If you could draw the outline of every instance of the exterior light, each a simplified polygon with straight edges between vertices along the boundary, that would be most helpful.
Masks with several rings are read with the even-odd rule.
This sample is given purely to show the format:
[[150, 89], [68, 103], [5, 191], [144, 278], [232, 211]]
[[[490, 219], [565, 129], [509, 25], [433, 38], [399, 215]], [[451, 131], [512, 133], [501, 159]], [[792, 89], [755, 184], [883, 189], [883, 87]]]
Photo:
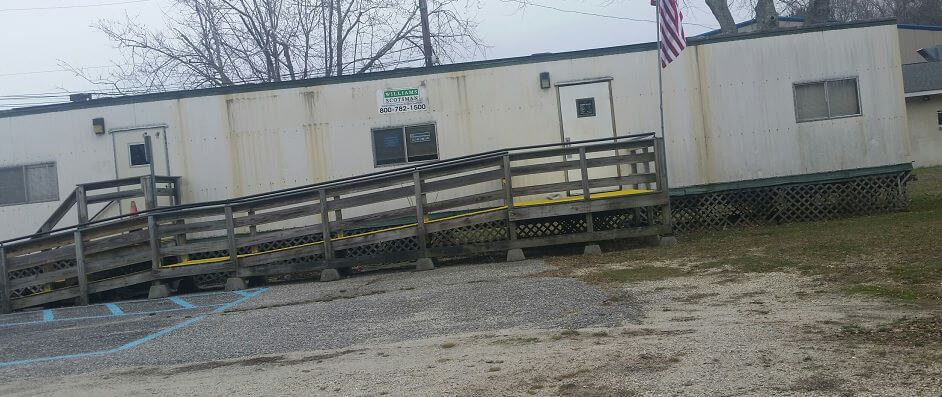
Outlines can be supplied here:
[[551, 86], [550, 76], [548, 72], [541, 72], [539, 76], [540, 82], [540, 88], [543, 89], [549, 89]]
[[103, 118], [94, 118], [92, 121], [93, 126], [93, 130], [96, 135], [101, 135], [105, 133], [105, 123]]

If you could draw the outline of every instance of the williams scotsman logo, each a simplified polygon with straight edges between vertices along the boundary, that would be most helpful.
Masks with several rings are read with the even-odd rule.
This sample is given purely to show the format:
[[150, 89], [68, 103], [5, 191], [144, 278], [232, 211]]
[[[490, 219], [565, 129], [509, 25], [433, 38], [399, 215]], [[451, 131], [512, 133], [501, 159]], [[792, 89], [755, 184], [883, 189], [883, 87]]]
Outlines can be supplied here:
[[379, 113], [384, 114], [415, 111], [422, 111], [427, 110], [427, 101], [423, 88], [405, 88], [403, 89], [386, 89], [377, 91], [377, 97]]

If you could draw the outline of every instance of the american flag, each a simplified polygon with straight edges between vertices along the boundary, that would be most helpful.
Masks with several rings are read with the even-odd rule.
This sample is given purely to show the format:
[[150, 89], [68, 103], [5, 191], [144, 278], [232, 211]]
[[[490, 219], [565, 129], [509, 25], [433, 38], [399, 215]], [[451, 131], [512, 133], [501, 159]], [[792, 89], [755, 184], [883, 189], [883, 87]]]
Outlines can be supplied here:
[[657, 2], [661, 2], [658, 8], [659, 15], [658, 22], [660, 33], [659, 51], [660, 57], [661, 67], [664, 68], [671, 62], [678, 57], [680, 53], [686, 46], [686, 41], [682, 24], [683, 17], [678, 4], [678, 0], [652, 0], [651, 4], [657, 7]]

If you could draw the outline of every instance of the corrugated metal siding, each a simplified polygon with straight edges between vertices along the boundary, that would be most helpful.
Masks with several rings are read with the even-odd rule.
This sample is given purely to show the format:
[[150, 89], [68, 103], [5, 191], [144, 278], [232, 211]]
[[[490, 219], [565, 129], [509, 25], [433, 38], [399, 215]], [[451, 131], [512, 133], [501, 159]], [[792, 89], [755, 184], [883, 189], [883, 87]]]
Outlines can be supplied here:
[[[424, 123], [436, 123], [441, 159], [504, 147], [561, 141], [556, 92], [538, 87], [539, 72], [549, 72], [554, 83], [611, 76], [617, 133], [626, 134], [658, 130], [657, 75], [653, 51], [510, 65], [397, 78], [149, 102], [12, 117], [0, 119], [0, 139], [14, 144], [0, 147], [0, 165], [57, 160], [59, 164], [62, 198], [75, 183], [114, 178], [111, 137], [92, 135], [90, 123], [93, 117], [104, 117], [109, 128], [166, 123], [172, 174], [184, 176], [185, 202], [212, 200], [288, 187], [374, 171], [370, 135], [371, 128]], [[893, 24], [710, 43], [690, 48], [665, 71], [666, 135], [670, 182], [675, 187], [901, 163], [909, 160], [897, 31]], [[862, 117], [796, 124], [791, 93], [793, 82], [847, 76], [859, 77]], [[429, 98], [429, 111], [383, 115], [377, 113], [376, 94], [377, 89], [424, 86]], [[29, 233], [56, 207], [55, 202], [17, 207], [0, 207], [0, 238]]]

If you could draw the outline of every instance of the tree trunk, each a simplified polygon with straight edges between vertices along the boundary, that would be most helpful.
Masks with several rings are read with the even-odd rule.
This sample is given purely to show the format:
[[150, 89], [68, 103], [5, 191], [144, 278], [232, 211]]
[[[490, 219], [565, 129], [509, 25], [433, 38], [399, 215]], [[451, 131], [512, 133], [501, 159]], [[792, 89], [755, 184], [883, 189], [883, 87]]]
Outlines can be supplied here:
[[706, 0], [706, 3], [709, 7], [712, 13], [720, 25], [720, 29], [723, 34], [730, 34], [737, 33], [738, 29], [730, 11], [728, 3], [724, 0]]
[[773, 0], [758, 0], [755, 7], [756, 30], [759, 31], [774, 29], [778, 28], [778, 15], [774, 5]]
[[805, 17], [804, 26], [814, 25], [826, 24], [831, 18], [831, 13], [830, 0], [812, 0], [808, 7], [807, 15]]

